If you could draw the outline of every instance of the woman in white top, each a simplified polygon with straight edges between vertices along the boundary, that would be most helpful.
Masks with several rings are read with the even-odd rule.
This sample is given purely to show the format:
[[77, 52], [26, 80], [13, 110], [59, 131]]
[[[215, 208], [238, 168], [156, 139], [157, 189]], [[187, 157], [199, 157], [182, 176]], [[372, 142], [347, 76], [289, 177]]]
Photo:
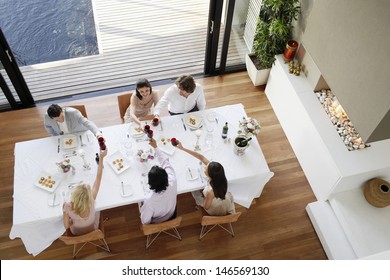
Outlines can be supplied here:
[[210, 215], [217, 216], [221, 216], [229, 214], [235, 213], [235, 208], [234, 201], [233, 197], [231, 193], [227, 191], [228, 185], [223, 166], [219, 162], [210, 161], [202, 155], [194, 151], [185, 148], [178, 142], [177, 148], [186, 152], [199, 159], [205, 165], [205, 173], [209, 179], [208, 181], [209, 185], [205, 187], [203, 191], [196, 191], [192, 193], [197, 205], [203, 207], [206, 212]]
[[169, 87], [165, 92], [163, 96], [156, 105], [154, 109], [154, 114], [158, 119], [162, 111], [162, 110], [168, 108], [168, 110], [171, 115], [175, 115], [202, 110], [204, 110], [206, 106], [206, 102], [202, 86], [194, 81], [193, 77], [184, 75], [176, 79], [175, 84]]

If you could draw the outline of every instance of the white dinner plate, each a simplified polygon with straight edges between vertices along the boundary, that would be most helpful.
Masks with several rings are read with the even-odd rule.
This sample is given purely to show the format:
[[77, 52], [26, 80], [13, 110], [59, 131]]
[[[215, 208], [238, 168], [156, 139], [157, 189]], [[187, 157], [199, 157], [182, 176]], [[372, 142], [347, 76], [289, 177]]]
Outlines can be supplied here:
[[56, 193], [52, 193], [48, 195], [47, 201], [48, 205], [54, 207], [60, 205], [62, 201], [61, 194]]
[[132, 186], [129, 184], [125, 184], [120, 186], [120, 195], [123, 197], [128, 197], [132, 195], [133, 193]]
[[45, 171], [42, 171], [39, 176], [38, 176], [34, 182], [34, 185], [39, 188], [52, 193], [58, 186], [59, 185], [62, 178], [62, 177], [59, 173], [51, 174]]
[[108, 162], [111, 167], [116, 174], [120, 174], [122, 173], [130, 167], [130, 162], [120, 151], [116, 151], [116, 152], [110, 155], [107, 159]]
[[176, 149], [171, 143], [171, 138], [163, 136], [160, 136], [157, 141], [157, 144], [160, 150], [161, 150], [169, 155], [173, 155]]
[[62, 145], [62, 149], [69, 149], [76, 148], [78, 145], [78, 141], [77, 136], [72, 134], [68, 134], [63, 136], [61, 141]]
[[188, 115], [186, 121], [186, 125], [187, 125], [191, 128], [196, 129], [200, 127], [203, 121], [203, 118], [200, 116], [192, 115]]
[[145, 134], [142, 128], [137, 125], [138, 124], [132, 123], [131, 123], [129, 127], [129, 135], [133, 137], [137, 137], [136, 138], [144, 136]]
[[217, 118], [217, 116], [216, 112], [209, 112], [207, 115], [207, 120], [210, 122], [216, 122]]
[[186, 170], [186, 179], [189, 181], [195, 180], [199, 178], [199, 173], [198, 169], [194, 168], [190, 168], [189, 166]]

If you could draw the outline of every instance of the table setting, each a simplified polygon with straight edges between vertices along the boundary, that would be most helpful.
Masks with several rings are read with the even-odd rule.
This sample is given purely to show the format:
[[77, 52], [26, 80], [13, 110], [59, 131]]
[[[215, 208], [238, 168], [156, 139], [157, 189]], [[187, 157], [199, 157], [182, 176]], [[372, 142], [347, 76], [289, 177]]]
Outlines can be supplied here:
[[[167, 155], [176, 173], [179, 194], [202, 189], [207, 186], [207, 177], [204, 173], [204, 165], [198, 160], [174, 147], [175, 141], [180, 141], [186, 148], [195, 150], [203, 154], [210, 160], [218, 161], [224, 166], [229, 188], [238, 204], [248, 208], [254, 198], [259, 196], [264, 186], [272, 176], [254, 133], [251, 142], [241, 155], [236, 154], [233, 141], [243, 131], [239, 121], [247, 116], [241, 103], [181, 115], [161, 117], [159, 122], [143, 121], [140, 126], [133, 123], [116, 125], [101, 128], [108, 154], [105, 159], [101, 186], [95, 204], [96, 210], [99, 211], [143, 201], [150, 193], [147, 181], [147, 173], [152, 166], [158, 164], [154, 149], [149, 145], [149, 137], [156, 139], [158, 148]], [[96, 176], [97, 164], [95, 158], [101, 146], [95, 136], [90, 131], [63, 136], [51, 137], [16, 143], [15, 148], [14, 199], [13, 226], [9, 238], [21, 238], [28, 252], [34, 255], [38, 254], [46, 248], [65, 231], [62, 222], [62, 203], [69, 198], [74, 187], [81, 182], [92, 185]], [[227, 122], [229, 126], [226, 139], [221, 138], [223, 125]]]

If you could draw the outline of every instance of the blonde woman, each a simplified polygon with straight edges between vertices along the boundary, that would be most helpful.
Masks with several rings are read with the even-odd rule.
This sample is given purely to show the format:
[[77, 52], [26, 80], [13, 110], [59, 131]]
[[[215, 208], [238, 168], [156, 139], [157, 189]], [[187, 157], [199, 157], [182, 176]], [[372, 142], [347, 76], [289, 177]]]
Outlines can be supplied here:
[[91, 232], [99, 227], [100, 212], [96, 212], [95, 207], [95, 202], [100, 186], [102, 176], [103, 164], [103, 160], [107, 153], [107, 149], [100, 152], [99, 163], [96, 178], [92, 188], [87, 184], [81, 184], [76, 187], [72, 193], [70, 203], [65, 202], [63, 206], [63, 220], [65, 228], [70, 230], [73, 235], [82, 235]]

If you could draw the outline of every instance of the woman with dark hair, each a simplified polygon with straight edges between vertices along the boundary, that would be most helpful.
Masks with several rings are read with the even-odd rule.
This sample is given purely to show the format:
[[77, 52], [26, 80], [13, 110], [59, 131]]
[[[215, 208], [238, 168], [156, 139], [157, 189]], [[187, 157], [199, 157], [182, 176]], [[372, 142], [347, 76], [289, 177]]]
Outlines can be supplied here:
[[150, 83], [147, 79], [141, 79], [137, 81], [135, 88], [136, 94], [132, 94], [130, 101], [130, 105], [127, 110], [124, 117], [125, 123], [129, 123], [129, 122], [133, 121], [139, 125], [141, 125], [141, 119], [152, 115], [151, 108], [157, 104], [158, 100], [158, 94], [152, 90], [152, 87]]
[[176, 217], [176, 211], [177, 189], [177, 184], [175, 172], [169, 161], [169, 159], [157, 146], [156, 141], [152, 138], [149, 143], [155, 150], [160, 166], [153, 166], [148, 174], [148, 181], [149, 187], [152, 191], [150, 195], [140, 205], [140, 216], [142, 224], [160, 223]]
[[229, 214], [235, 213], [235, 208], [234, 201], [233, 197], [231, 193], [227, 191], [228, 185], [223, 166], [219, 162], [210, 161], [205, 157], [203, 155], [191, 150], [184, 148], [180, 142], [176, 147], [199, 159], [205, 166], [205, 173], [209, 178], [208, 182], [208, 186], [205, 187], [203, 191], [197, 191], [191, 192], [195, 200], [197, 205], [203, 207], [206, 212], [210, 215], [217, 216], [221, 216]]

